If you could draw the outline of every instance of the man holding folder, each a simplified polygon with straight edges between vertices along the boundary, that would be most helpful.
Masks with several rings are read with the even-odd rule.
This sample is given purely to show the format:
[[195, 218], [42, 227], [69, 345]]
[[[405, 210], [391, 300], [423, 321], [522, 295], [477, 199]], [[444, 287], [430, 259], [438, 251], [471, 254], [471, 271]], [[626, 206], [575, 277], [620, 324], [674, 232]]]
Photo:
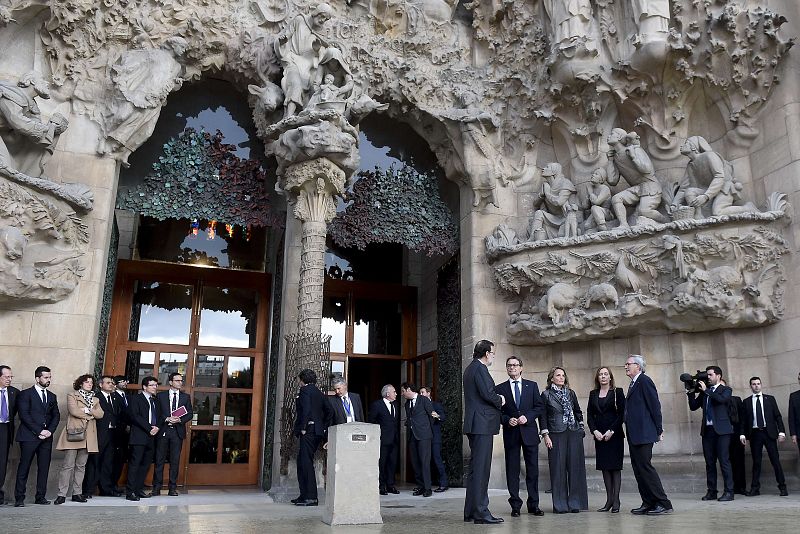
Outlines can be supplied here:
[[166, 415], [156, 441], [156, 462], [153, 477], [153, 496], [160, 495], [163, 477], [163, 469], [166, 462], [170, 463], [168, 496], [178, 496], [177, 483], [182, 445], [186, 435], [185, 424], [192, 419], [193, 414], [190, 396], [182, 392], [183, 382], [183, 376], [179, 373], [171, 373], [167, 379], [171, 389], [157, 393], [157, 401], [160, 408], [160, 413]]

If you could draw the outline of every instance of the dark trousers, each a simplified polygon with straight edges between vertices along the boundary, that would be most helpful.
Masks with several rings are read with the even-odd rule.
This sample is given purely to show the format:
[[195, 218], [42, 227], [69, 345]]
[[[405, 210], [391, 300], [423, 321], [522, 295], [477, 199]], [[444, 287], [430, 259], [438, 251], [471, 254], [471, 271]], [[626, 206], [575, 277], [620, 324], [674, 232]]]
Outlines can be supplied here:
[[145, 477], [150, 466], [154, 460], [154, 439], [150, 438], [146, 444], [142, 445], [130, 445], [128, 468], [126, 494], [140, 494], [143, 490]]
[[17, 473], [15, 491], [15, 498], [17, 502], [24, 501], [25, 497], [28, 475], [35, 454], [37, 459], [37, 483], [35, 499], [44, 499], [46, 494], [48, 477], [52, 450], [52, 436], [50, 438], [43, 440], [20, 442], [20, 460]]
[[442, 456], [442, 445], [441, 441], [432, 441], [432, 459], [438, 474], [438, 481], [439, 487], [448, 487], [448, 482], [445, 465]]
[[128, 460], [129, 456], [129, 448], [128, 444], [129, 434], [124, 430], [118, 428], [118, 432], [113, 435], [112, 439], [114, 443], [114, 447], [112, 464], [111, 477], [112, 485], [116, 487], [121, 476], [125, 464]]
[[297, 474], [301, 500], [318, 499], [317, 486], [314, 465], [314, 456], [322, 440], [322, 437], [308, 432], [299, 438], [299, 449], [297, 459]]
[[538, 447], [534, 445], [526, 445], [522, 442], [521, 437], [517, 436], [504, 443], [506, 478], [508, 490], [510, 496], [508, 500], [512, 510], [519, 510], [523, 502], [519, 495], [520, 477], [520, 449], [524, 458], [526, 474], [527, 504], [528, 509], [538, 508], [539, 504], [538, 481]]
[[178, 435], [177, 430], [173, 427], [167, 426], [162, 436], [159, 436], [156, 441], [156, 457], [155, 470], [153, 476], [153, 489], [160, 489], [162, 485], [164, 463], [169, 462], [170, 466], [169, 473], [169, 489], [176, 489], [180, 463], [180, 458], [183, 441]]
[[411, 436], [409, 439], [409, 445], [411, 454], [412, 466], [414, 470], [415, 481], [418, 487], [422, 488], [426, 491], [431, 490], [432, 485], [431, 472], [431, 451], [432, 439], [418, 440]]
[[116, 489], [116, 481], [112, 479], [112, 474], [114, 450], [114, 445], [112, 439], [107, 439], [102, 443], [98, 443], [99, 450], [98, 453], [91, 453], [87, 462], [86, 473], [83, 484], [83, 495], [94, 494], [95, 489], [99, 487], [100, 495], [111, 495]]
[[658, 474], [652, 464], [652, 454], [653, 444], [632, 445], [629, 441], [629, 450], [632, 467], [639, 491], [643, 504], [650, 507], [654, 507], [660, 505], [665, 508], [671, 509], [672, 505], [667, 496], [664, 490]]
[[779, 488], [785, 488], [785, 477], [780, 463], [777, 440], [769, 438], [765, 430], [753, 429], [750, 440], [751, 446], [751, 451], [753, 463], [751, 489], [760, 489], [760, 479], [763, 448], [766, 447], [769, 459], [773, 467], [777, 483]]
[[707, 481], [707, 491], [713, 493], [717, 494], [717, 460], [719, 464], [722, 473], [724, 487], [723, 489], [725, 493], [732, 493], [734, 488], [733, 479], [732, 468], [729, 455], [731, 435], [729, 434], [722, 435], [717, 433], [712, 425], [706, 425], [702, 439], [702, 444], [706, 467]]
[[4, 501], [4, 487], [7, 468], [8, 458], [12, 444], [11, 437], [11, 431], [13, 423], [0, 423], [0, 507]]
[[556, 513], [561, 513], [573, 510], [588, 510], [588, 493], [583, 445], [583, 430], [567, 430], [563, 432], [549, 433], [553, 446], [548, 452], [553, 508]]
[[471, 453], [465, 500], [464, 517], [475, 519], [489, 519], [491, 514], [488, 508], [488, 486], [490, 474], [493, 444], [493, 435], [487, 434], [467, 434]]
[[731, 462], [732, 470], [734, 492], [738, 493], [742, 493], [747, 490], [745, 460], [745, 449], [738, 437], [739, 433], [734, 433], [730, 440], [729, 454]]
[[380, 447], [379, 468], [379, 488], [384, 489], [395, 487], [395, 474], [397, 462], [397, 452], [398, 444], [395, 442], [388, 444], [381, 443]]

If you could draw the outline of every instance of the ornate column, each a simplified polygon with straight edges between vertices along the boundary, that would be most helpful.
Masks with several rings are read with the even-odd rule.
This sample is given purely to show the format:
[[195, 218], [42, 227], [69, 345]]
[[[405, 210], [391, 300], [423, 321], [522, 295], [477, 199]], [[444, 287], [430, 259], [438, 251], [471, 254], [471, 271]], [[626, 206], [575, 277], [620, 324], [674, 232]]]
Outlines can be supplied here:
[[302, 221], [300, 278], [298, 306], [298, 333], [303, 334], [319, 333], [321, 329], [327, 224], [332, 221], [336, 213], [335, 196], [343, 194], [346, 184], [346, 172], [325, 157], [320, 158], [289, 165], [286, 169], [282, 178], [281, 188], [292, 194], [295, 217]]

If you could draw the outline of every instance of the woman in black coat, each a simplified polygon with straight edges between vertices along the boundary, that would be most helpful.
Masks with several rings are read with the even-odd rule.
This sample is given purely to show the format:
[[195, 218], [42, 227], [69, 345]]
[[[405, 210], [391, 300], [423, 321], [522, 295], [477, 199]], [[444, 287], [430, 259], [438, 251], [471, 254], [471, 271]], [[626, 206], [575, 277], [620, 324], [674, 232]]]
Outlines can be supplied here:
[[595, 375], [595, 389], [590, 392], [587, 408], [587, 422], [590, 430], [595, 440], [596, 458], [596, 469], [602, 471], [607, 495], [606, 504], [597, 511], [618, 513], [620, 508], [619, 494], [621, 485], [621, 472], [623, 464], [624, 446], [624, 433], [622, 427], [625, 409], [625, 397], [622, 388], [615, 388], [613, 374], [608, 367], [599, 367]]

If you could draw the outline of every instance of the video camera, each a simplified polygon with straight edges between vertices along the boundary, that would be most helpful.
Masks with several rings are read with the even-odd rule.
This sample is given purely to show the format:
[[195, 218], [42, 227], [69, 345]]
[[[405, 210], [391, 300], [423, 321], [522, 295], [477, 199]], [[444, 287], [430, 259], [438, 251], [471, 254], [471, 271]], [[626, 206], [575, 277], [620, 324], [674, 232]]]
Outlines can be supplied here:
[[705, 383], [706, 387], [709, 388], [710, 384], [708, 377], [707, 371], [697, 370], [696, 374], [692, 375], [688, 373], [681, 374], [679, 378], [682, 381], [687, 392], [691, 391], [692, 392], [697, 393], [702, 391], [699, 386], [699, 382]]

